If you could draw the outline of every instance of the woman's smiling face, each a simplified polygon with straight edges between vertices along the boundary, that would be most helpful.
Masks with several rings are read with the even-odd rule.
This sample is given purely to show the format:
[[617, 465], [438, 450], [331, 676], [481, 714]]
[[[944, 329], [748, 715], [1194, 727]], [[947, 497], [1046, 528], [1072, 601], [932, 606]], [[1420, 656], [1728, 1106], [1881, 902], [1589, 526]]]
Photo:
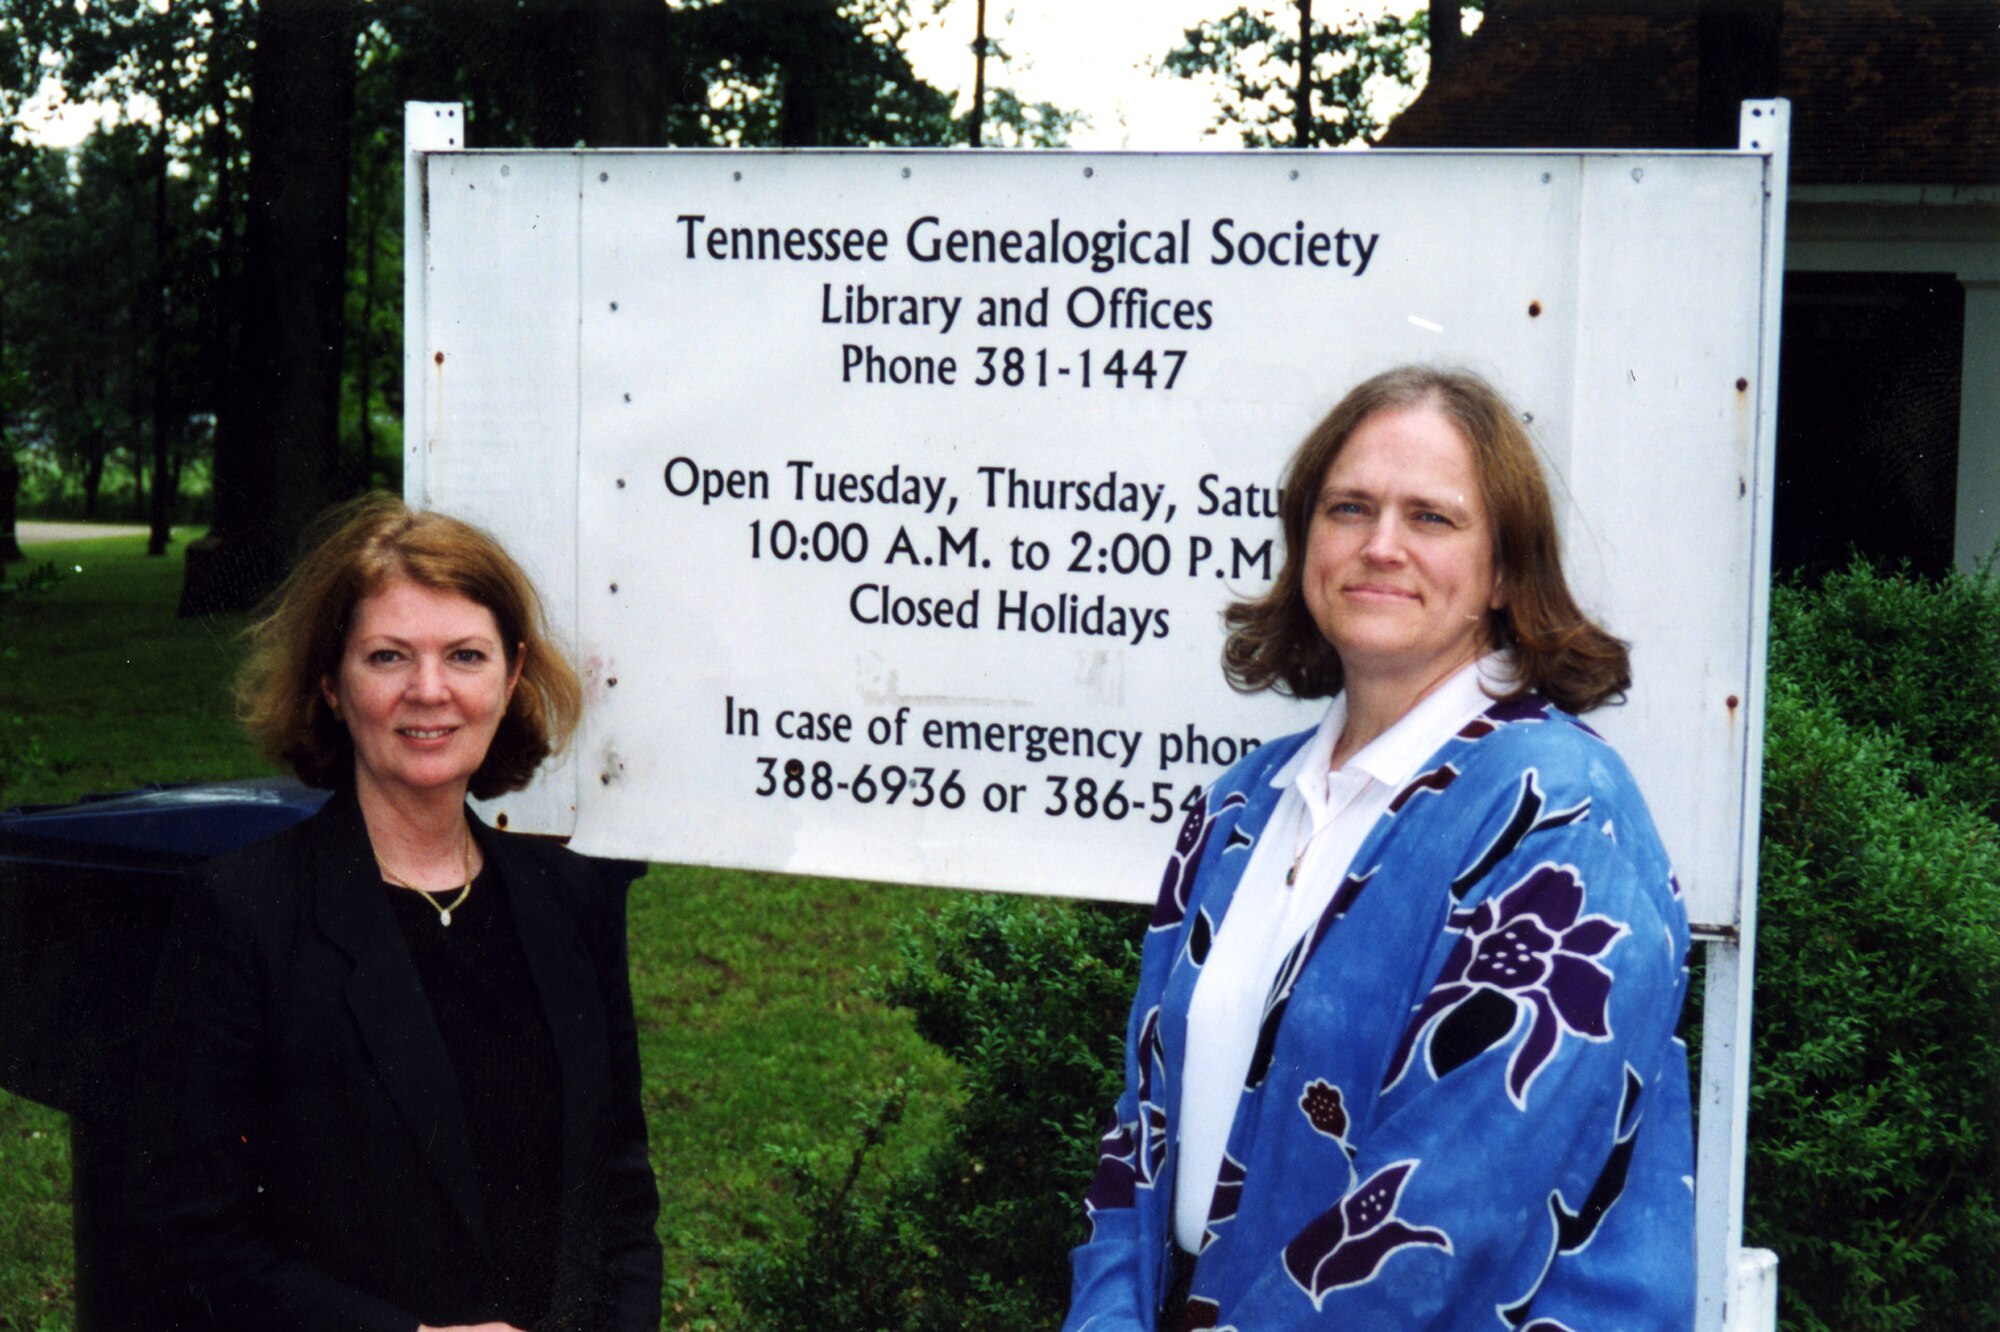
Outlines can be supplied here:
[[1348, 681], [1378, 681], [1424, 691], [1488, 649], [1487, 613], [1504, 605], [1505, 593], [1493, 557], [1493, 535], [1469, 445], [1458, 428], [1431, 406], [1420, 404], [1379, 412], [1360, 423], [1325, 472], [1309, 529], [1303, 581], [1303, 599], [1318, 629], [1337, 653]]
[[493, 612], [464, 596], [400, 578], [390, 581], [355, 605], [337, 673], [321, 682], [326, 699], [348, 728], [355, 751], [357, 784], [394, 799], [455, 787], [458, 798], [484, 760], [519, 677], [519, 659], [510, 666]]

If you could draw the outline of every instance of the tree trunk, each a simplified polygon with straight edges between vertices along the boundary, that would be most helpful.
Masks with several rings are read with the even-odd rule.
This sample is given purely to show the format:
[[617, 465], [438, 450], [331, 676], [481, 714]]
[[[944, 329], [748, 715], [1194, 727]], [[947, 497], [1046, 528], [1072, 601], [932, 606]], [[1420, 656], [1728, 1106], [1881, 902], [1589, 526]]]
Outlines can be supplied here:
[[785, 69], [781, 97], [779, 136], [781, 147], [815, 147], [821, 143], [821, 99], [819, 85], [819, 69], [800, 59]]
[[1430, 77], [1434, 78], [1456, 60], [1463, 42], [1462, 21], [1462, 6], [1459, 0], [1428, 0], [1428, 15], [1430, 51]]
[[[0, 563], [24, 558], [18, 542], [18, 495], [20, 472], [13, 450], [10, 435], [11, 402], [4, 394], [0, 394]], [[6, 365], [5, 304], [0, 301], [0, 384], [5, 382]]]
[[675, 12], [657, 0], [594, 0], [584, 8], [583, 138], [591, 147], [660, 146], [669, 143], [669, 110], [692, 97], [685, 53], [676, 37]]
[[291, 562], [293, 541], [319, 511], [339, 496], [338, 427], [350, 125], [355, 74], [353, 0], [264, 0], [257, 13], [250, 119], [249, 215], [244, 248], [240, 336], [227, 380], [240, 392], [238, 428], [217, 435], [216, 520], [209, 534], [189, 547], [180, 614], [197, 615], [252, 607], [279, 582]]
[[[173, 338], [170, 302], [169, 244], [167, 202], [168, 156], [165, 149], [165, 129], [156, 136], [157, 160], [154, 175], [154, 291], [152, 441], [152, 496], [148, 556], [165, 556], [170, 542], [170, 504], [173, 494], [167, 483], [169, 443], [170, 389], [170, 349]], [[135, 465], [135, 483], [141, 470]]]
[[357, 493], [369, 488], [373, 475], [374, 436], [372, 407], [373, 377], [375, 354], [373, 325], [377, 283], [377, 237], [381, 222], [376, 175], [371, 171], [363, 177], [358, 220], [363, 230], [364, 253], [361, 316], [358, 329], [357, 386], [358, 409], [357, 416], [358, 457], [353, 464], [350, 489]]
[[83, 518], [87, 521], [93, 521], [97, 518], [98, 503], [105, 463], [106, 446], [101, 428], [93, 428], [87, 439], [85, 467], [83, 482], [84, 495]]
[[1316, 128], [1312, 108], [1312, 67], [1313, 59], [1312, 36], [1312, 0], [1299, 0], [1298, 77], [1295, 99], [1294, 128], [1294, 147], [1308, 148], [1314, 145]]
[[976, 13], [975, 60], [975, 80], [970, 122], [969, 145], [974, 148], [982, 147], [987, 50], [986, 23], [986, 0], [978, 0]]
[[585, 19], [574, 0], [527, 0], [523, 11], [531, 21], [538, 49], [528, 71], [529, 136], [534, 147], [565, 149], [574, 147], [582, 137], [583, 128], [576, 88], [582, 70]]
[[205, 311], [202, 360], [207, 400], [213, 404], [215, 422], [211, 442], [210, 526], [218, 531], [240, 522], [226, 492], [216, 490], [215, 476], [222, 468], [221, 459], [234, 451], [244, 428], [244, 401], [231, 377], [236, 336], [239, 249], [236, 232], [239, 218], [235, 167], [237, 151], [230, 129], [231, 104], [225, 80], [216, 79], [208, 144], [209, 157], [215, 164], [216, 178], [212, 204], [212, 229], [215, 237], [212, 282], [201, 302]]
[[17, 531], [18, 509], [19, 468], [10, 451], [0, 453], [0, 563], [23, 559]]

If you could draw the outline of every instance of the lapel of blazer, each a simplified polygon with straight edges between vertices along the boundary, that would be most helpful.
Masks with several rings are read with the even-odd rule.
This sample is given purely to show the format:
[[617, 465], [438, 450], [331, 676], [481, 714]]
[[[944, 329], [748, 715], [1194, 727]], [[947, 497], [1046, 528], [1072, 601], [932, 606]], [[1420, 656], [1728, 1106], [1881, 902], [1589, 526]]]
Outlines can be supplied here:
[[515, 924], [557, 1056], [562, 1092], [562, 1177], [565, 1197], [572, 1197], [582, 1181], [595, 1110], [590, 1096], [605, 1077], [607, 1039], [596, 977], [574, 961], [577, 922], [561, 901], [561, 886], [551, 881], [556, 873], [539, 857], [528, 854], [514, 838], [493, 832], [474, 816], [471, 822], [483, 853], [499, 868]]
[[384, 893], [361, 812], [351, 790], [335, 793], [315, 827], [307, 876], [315, 894], [315, 920], [322, 934], [353, 961], [343, 993], [376, 1071], [435, 1174], [489, 1261], [493, 1259], [459, 1086], [450, 1056]]

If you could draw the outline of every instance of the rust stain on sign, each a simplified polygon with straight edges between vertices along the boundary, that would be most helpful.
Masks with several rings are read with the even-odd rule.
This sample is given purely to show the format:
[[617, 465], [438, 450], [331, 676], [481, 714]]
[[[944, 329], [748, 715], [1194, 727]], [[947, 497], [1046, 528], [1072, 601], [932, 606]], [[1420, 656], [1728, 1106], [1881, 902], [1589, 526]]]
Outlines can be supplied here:
[[424, 445], [426, 452], [433, 451], [442, 430], [443, 414], [443, 370], [446, 355], [441, 349], [434, 352], [434, 382], [431, 398], [432, 425]]

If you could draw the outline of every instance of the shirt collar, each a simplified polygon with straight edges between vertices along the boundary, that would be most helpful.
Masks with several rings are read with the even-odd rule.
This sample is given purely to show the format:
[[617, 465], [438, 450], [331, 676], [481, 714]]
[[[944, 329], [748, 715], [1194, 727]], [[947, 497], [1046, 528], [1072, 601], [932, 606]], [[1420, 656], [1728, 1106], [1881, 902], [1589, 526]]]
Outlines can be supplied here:
[[[1343, 772], [1360, 772], [1385, 785], [1397, 785], [1414, 775], [1419, 765], [1465, 724], [1483, 713], [1496, 697], [1513, 687], [1511, 658], [1504, 652], [1492, 652], [1465, 666], [1444, 681], [1385, 732], [1350, 758]], [[1334, 697], [1312, 738], [1269, 780], [1272, 786], [1281, 789], [1293, 785], [1302, 772], [1329, 772], [1332, 754], [1346, 719], [1345, 692]]]

